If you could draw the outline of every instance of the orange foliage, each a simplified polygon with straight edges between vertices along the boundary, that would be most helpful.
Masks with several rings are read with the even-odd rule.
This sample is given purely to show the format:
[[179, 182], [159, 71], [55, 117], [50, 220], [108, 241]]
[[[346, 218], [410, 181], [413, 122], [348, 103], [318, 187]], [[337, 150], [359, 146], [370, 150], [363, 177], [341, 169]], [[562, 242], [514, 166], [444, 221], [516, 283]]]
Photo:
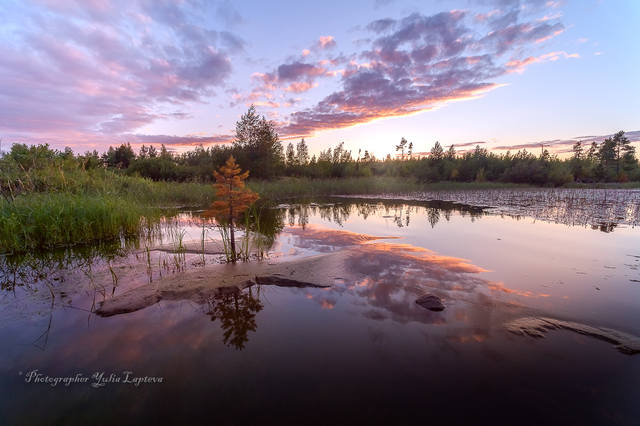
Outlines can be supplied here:
[[226, 163], [220, 167], [218, 171], [213, 172], [216, 182], [214, 185], [216, 192], [216, 201], [211, 205], [210, 209], [206, 211], [204, 215], [210, 217], [214, 217], [220, 222], [226, 223], [230, 225], [259, 198], [258, 194], [246, 187], [244, 182], [249, 175], [249, 171], [241, 172], [239, 165], [237, 165], [233, 156], [230, 156]]

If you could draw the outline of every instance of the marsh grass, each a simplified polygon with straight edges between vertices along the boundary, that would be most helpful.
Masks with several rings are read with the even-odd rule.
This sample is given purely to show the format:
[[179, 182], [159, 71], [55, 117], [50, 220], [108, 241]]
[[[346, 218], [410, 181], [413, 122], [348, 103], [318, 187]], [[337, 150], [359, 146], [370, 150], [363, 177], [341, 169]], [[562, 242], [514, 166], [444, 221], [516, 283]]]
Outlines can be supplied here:
[[214, 191], [211, 185], [199, 183], [181, 183], [161, 181], [153, 181], [149, 179], [133, 176], [127, 176], [117, 171], [101, 168], [84, 170], [52, 161], [43, 166], [28, 169], [7, 160], [0, 160], [0, 191], [6, 200], [12, 200], [22, 196], [37, 193], [63, 193], [90, 196], [114, 196], [125, 197], [147, 205], [160, 206], [177, 206], [181, 205], [200, 206], [211, 202], [214, 196]]
[[187, 205], [200, 206], [209, 203], [214, 197], [214, 191], [211, 185], [193, 183], [156, 182], [138, 177], [127, 176], [117, 172], [100, 168], [85, 171], [61, 162], [51, 162], [43, 166], [28, 168], [2, 159], [0, 172], [0, 253], [13, 253], [73, 246], [116, 240], [120, 238], [146, 233], [163, 213], [162, 209]]
[[274, 200], [293, 197], [306, 197], [310, 198], [318, 196], [339, 195], [356, 195], [373, 194], [406, 193], [428, 190], [498, 189], [509, 188], [527, 188], [527, 185], [505, 183], [485, 182], [464, 183], [460, 182], [421, 183], [411, 178], [383, 177], [359, 177], [353, 178], [311, 179], [305, 178], [287, 178], [270, 181], [249, 181], [248, 186], [262, 197]]
[[221, 236], [221, 241], [223, 245], [223, 249], [225, 256], [225, 261], [229, 264], [233, 258], [233, 254], [230, 247], [229, 243], [230, 239], [229, 231], [228, 227], [224, 226], [216, 226]]
[[183, 270], [186, 265], [186, 250], [183, 241], [187, 230], [182, 229], [178, 229], [175, 234], [174, 241], [174, 253], [173, 258], [175, 267], [177, 271]]
[[[160, 212], [124, 198], [109, 196], [90, 196], [63, 193], [33, 194], [17, 197], [12, 201], [0, 200], [0, 252], [8, 253], [47, 249], [114, 240], [123, 237], [138, 235], [146, 222], [151, 222], [160, 216]], [[146, 221], [140, 219], [144, 217]]]

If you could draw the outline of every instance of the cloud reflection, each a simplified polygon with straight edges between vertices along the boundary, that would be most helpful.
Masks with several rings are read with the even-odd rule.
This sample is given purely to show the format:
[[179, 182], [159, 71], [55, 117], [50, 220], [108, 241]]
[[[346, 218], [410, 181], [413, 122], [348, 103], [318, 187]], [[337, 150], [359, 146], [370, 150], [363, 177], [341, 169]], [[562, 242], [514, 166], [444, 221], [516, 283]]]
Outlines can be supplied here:
[[328, 302], [327, 292], [337, 300], [347, 300], [366, 318], [377, 320], [390, 320], [401, 323], [412, 321], [427, 323], [443, 323], [468, 318], [466, 314], [460, 317], [460, 311], [448, 308], [444, 313], [436, 314], [423, 309], [415, 303], [416, 299], [426, 293], [436, 294], [444, 300], [445, 305], [454, 306], [464, 305], [463, 311], [490, 309], [495, 299], [507, 297], [548, 297], [549, 295], [511, 289], [501, 282], [493, 282], [478, 275], [489, 271], [483, 267], [475, 265], [466, 259], [438, 254], [431, 250], [409, 244], [385, 241], [386, 237], [379, 237], [347, 231], [327, 228], [316, 225], [308, 225], [304, 228], [297, 226], [287, 228], [283, 231], [295, 236], [294, 246], [323, 252], [342, 251], [343, 267], [340, 271], [326, 271], [346, 275], [338, 280], [334, 286], [323, 291], [306, 292], [306, 298], [314, 300], [325, 308], [332, 308], [336, 305]]

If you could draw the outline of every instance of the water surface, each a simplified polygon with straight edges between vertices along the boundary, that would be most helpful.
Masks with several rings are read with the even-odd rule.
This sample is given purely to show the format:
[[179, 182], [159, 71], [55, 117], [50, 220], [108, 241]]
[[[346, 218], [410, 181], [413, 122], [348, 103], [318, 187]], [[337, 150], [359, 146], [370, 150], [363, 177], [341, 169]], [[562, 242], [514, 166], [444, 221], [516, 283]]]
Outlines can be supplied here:
[[[165, 234], [163, 244], [142, 242], [81, 252], [3, 260], [0, 338], [0, 424], [105, 424], [119, 421], [234, 424], [313, 423], [468, 422], [522, 424], [635, 424], [639, 415], [640, 355], [625, 355], [610, 342], [564, 329], [547, 331], [542, 339], [510, 333], [504, 324], [521, 317], [547, 317], [615, 330], [630, 336], [640, 336], [640, 231], [628, 222], [602, 228], [586, 223], [575, 226], [518, 215], [494, 214], [481, 208], [443, 202], [343, 199], [277, 205], [261, 213], [262, 248], [268, 254], [261, 262], [271, 265], [320, 256], [338, 255], [343, 269], [321, 271], [332, 286], [292, 288], [264, 285], [198, 297], [182, 293], [130, 313], [101, 317], [94, 312], [103, 300], [126, 296], [129, 290], [140, 286], [161, 286], [166, 277], [200, 273], [204, 281], [221, 256], [213, 250], [174, 251], [176, 239]], [[89, 376], [99, 371], [116, 378], [147, 376], [163, 383], [108, 383], [93, 388], [96, 379], [68, 385], [24, 382], [32, 370], [52, 377]], [[186, 245], [197, 247], [201, 233], [197, 213], [185, 213], [172, 222]], [[414, 303], [423, 294], [436, 294], [445, 304], [444, 312], [433, 312]]]

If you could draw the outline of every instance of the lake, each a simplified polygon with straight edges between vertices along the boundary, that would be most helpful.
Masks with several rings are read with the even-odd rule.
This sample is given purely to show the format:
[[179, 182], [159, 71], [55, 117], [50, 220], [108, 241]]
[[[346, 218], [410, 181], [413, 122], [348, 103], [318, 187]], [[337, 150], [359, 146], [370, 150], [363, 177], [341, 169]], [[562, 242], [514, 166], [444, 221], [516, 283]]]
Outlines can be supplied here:
[[[638, 191], [582, 192], [560, 193], [539, 192], [522, 197], [510, 193], [452, 194], [437, 202], [427, 193], [402, 197], [299, 199], [262, 207], [252, 226], [251, 261], [234, 265], [223, 264], [216, 229], [203, 227], [198, 212], [184, 211], [156, 227], [154, 234], [105, 246], [1, 258], [0, 337], [0, 424], [82, 424], [137, 423], [302, 424], [405, 423], [412, 422], [616, 425], [636, 424], [640, 415], [640, 269], [640, 229], [638, 225]], [[434, 311], [415, 302], [430, 295], [445, 308]]]

